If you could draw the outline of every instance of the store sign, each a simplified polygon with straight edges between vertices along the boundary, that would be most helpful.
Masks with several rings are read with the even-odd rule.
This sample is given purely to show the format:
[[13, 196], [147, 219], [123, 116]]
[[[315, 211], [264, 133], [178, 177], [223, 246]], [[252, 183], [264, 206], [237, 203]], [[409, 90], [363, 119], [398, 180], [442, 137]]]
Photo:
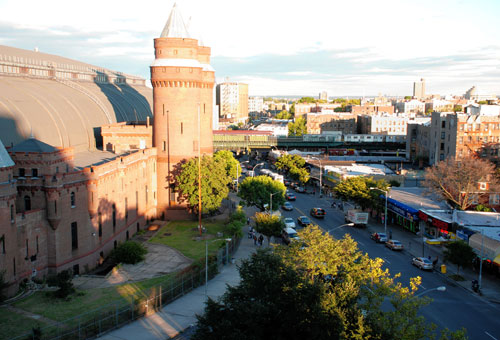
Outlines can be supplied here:
[[388, 209], [409, 220], [413, 222], [413, 221], [417, 221], [419, 220], [418, 215], [418, 213], [413, 213], [409, 211], [403, 207], [399, 206], [398, 204], [394, 202], [388, 201]]

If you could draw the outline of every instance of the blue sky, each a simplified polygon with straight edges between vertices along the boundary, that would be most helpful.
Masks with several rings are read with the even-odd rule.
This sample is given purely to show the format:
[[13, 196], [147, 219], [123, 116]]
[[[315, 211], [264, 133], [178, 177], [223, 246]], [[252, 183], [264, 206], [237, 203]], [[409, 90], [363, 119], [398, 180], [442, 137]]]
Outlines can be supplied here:
[[[325, 89], [332, 96], [352, 96], [384, 94], [393, 95], [407, 95], [412, 93], [412, 83], [422, 77], [426, 79], [428, 93], [451, 94], [462, 94], [474, 84], [480, 92], [500, 94], [500, 26], [498, 22], [499, 0], [352, 0], [348, 1], [330, 0], [255, 0], [251, 1], [235, 0], [179, 0], [177, 3], [186, 21], [191, 17], [190, 33], [212, 48], [212, 62], [219, 82], [226, 77], [233, 81], [248, 82], [251, 95], [316, 95]], [[124, 72], [149, 78], [149, 66], [153, 59], [153, 39], [159, 35], [168, 18], [174, 1], [143, 0], [139, 2], [130, 0], [84, 1], [78, 8], [71, 2], [59, 0], [36, 1], [0, 0], [0, 44], [27, 49], [38, 47], [40, 51], [55, 54]]]

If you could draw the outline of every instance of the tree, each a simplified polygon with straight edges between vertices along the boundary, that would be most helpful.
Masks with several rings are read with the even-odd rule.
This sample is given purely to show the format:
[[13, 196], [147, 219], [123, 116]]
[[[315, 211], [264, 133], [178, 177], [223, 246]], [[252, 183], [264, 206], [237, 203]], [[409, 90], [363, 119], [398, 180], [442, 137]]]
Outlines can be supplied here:
[[266, 208], [270, 203], [271, 195], [272, 193], [272, 203], [273, 207], [278, 207], [284, 203], [284, 196], [286, 189], [283, 183], [274, 180], [267, 176], [259, 176], [255, 177], [248, 177], [243, 180], [239, 187], [238, 195], [242, 200], [242, 204], [249, 206], [254, 206], [264, 212]]
[[411, 100], [412, 98], [412, 96], [404, 96], [404, 99], [407, 100]]
[[452, 263], [457, 265], [457, 273], [459, 273], [460, 267], [467, 267], [471, 266], [473, 261], [477, 257], [472, 247], [466, 243], [462, 241], [453, 241], [446, 244], [446, 248], [443, 253], [445, 261], [448, 261]]
[[292, 115], [287, 111], [286, 110], [282, 110], [282, 111], [278, 113], [275, 117], [277, 119], [281, 119], [285, 120], [292, 119]]
[[275, 165], [278, 169], [288, 171], [293, 167], [302, 168], [305, 166], [305, 161], [301, 156], [297, 155], [295, 155], [285, 154], [281, 156], [276, 160]]
[[488, 103], [488, 101], [484, 100], [480, 100], [482, 101], [478, 101], [478, 104], [483, 105], [487, 105]]
[[290, 177], [294, 180], [300, 181], [300, 182], [304, 184], [308, 182], [310, 178], [310, 175], [308, 171], [304, 168], [292, 167], [289, 172]]
[[303, 117], [298, 117], [300, 118], [296, 118], [294, 122], [292, 122], [288, 123], [288, 135], [291, 136], [301, 136], [308, 133], [307, 132], [306, 119]]
[[454, 105], [453, 110], [453, 112], [463, 112], [463, 109], [462, 105]]
[[241, 167], [240, 169], [238, 165], [239, 161], [235, 159], [233, 153], [230, 151], [226, 150], [222, 150], [217, 152], [213, 155], [215, 161], [223, 163], [226, 170], [227, 176], [228, 176], [232, 179], [234, 179], [238, 178], [241, 174]]
[[297, 102], [302, 103], [315, 103], [317, 100], [315, 98], [311, 97], [303, 97]]
[[[223, 199], [227, 197], [229, 192], [228, 184], [231, 182], [231, 178], [227, 175], [226, 163], [221, 161], [217, 161], [211, 156], [203, 156], [201, 164], [201, 187], [202, 211], [205, 213], [211, 212], [218, 209]], [[193, 158], [182, 165], [182, 169], [180, 174], [177, 178], [178, 188], [181, 194], [180, 201], [186, 201], [192, 211], [196, 211], [198, 206], [199, 199], [198, 188], [198, 158]]]
[[55, 297], [65, 299], [71, 294], [75, 292], [75, 290], [72, 282], [73, 274], [71, 269], [67, 269], [56, 274], [48, 278], [47, 282], [49, 286], [57, 286], [59, 289], [53, 293]]
[[[356, 242], [347, 234], [343, 239], [337, 240], [326, 236], [316, 225], [299, 231], [300, 243], [293, 243], [287, 247], [277, 247], [275, 253], [282, 258], [285, 265], [292, 267], [310, 283], [322, 284], [324, 290], [322, 305], [325, 313], [329, 314], [331, 319], [340, 318], [340, 339], [404, 339], [409, 340], [434, 339], [436, 326], [426, 322], [425, 318], [419, 314], [419, 309], [431, 302], [431, 298], [420, 298], [415, 296], [421, 281], [421, 277], [411, 278], [407, 287], [399, 281], [399, 274], [392, 276], [387, 269], [383, 269], [383, 260], [379, 258], [372, 259], [365, 253], [358, 250]], [[393, 308], [386, 308], [388, 302]], [[448, 335], [458, 335], [449, 331]]]
[[270, 244], [270, 240], [271, 236], [276, 237], [280, 237], [284, 228], [284, 224], [280, 217], [276, 215], [272, 215], [268, 213], [257, 212], [254, 217], [255, 223], [255, 228], [257, 232], [262, 234], [266, 236], [268, 240], [268, 244]]
[[294, 102], [291, 106], [289, 111], [293, 118], [295, 115], [295, 104]]
[[[387, 182], [383, 179], [375, 181], [372, 177], [355, 176], [357, 177], [351, 177], [344, 180], [340, 181], [334, 189], [335, 194], [344, 201], [352, 201], [364, 208], [378, 204], [380, 201], [379, 197], [383, 190], [387, 191], [389, 186]], [[382, 190], [370, 190], [371, 187], [377, 188]]]
[[[458, 159], [449, 158], [434, 165], [425, 170], [425, 178], [424, 185], [429, 191], [437, 194], [457, 208], [462, 210], [466, 210], [477, 201], [479, 188], [479, 182], [489, 182], [490, 191], [498, 191], [498, 180], [495, 174], [495, 167], [490, 161], [469, 157]], [[483, 194], [490, 194], [486, 190]]]
[[110, 256], [115, 263], [135, 264], [144, 260], [147, 253], [147, 249], [140, 243], [133, 241], [126, 241], [113, 250]]
[[198, 321], [192, 340], [227, 340], [231, 339], [248, 340], [270, 339], [279, 340], [308, 339], [339, 339], [340, 323], [335, 315], [324, 310], [322, 306], [323, 289], [320, 283], [307, 280], [291, 267], [284, 264], [281, 258], [273, 254], [270, 249], [260, 250], [248, 259], [242, 261], [239, 271], [241, 279], [239, 284], [233, 287], [229, 286], [220, 300], [216, 301], [209, 298], [203, 315], [197, 317]]

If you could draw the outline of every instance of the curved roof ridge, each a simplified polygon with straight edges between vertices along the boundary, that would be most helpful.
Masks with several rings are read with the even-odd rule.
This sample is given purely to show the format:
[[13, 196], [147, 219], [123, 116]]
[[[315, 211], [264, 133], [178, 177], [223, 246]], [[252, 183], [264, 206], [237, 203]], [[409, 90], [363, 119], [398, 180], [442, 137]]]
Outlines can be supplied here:
[[191, 37], [187, 29], [181, 14], [178, 8], [175, 2], [170, 14], [170, 15], [164, 28], [160, 35], [160, 38], [191, 38]]

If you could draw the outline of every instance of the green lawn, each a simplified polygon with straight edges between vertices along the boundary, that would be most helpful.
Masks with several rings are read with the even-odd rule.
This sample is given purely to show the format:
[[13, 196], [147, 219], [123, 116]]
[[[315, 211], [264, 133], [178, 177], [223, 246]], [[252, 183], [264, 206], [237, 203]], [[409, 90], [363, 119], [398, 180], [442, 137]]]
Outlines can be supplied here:
[[[185, 256], [194, 260], [204, 258], [205, 254], [205, 241], [196, 239], [199, 234], [197, 227], [198, 223], [195, 221], [173, 221], [160, 229], [158, 233], [148, 242], [163, 244], [179, 250]], [[208, 232], [202, 236], [212, 239], [216, 239], [217, 232], [223, 232], [224, 228], [224, 224], [222, 222], [218, 223], [202, 223]], [[220, 242], [209, 242], [208, 246], [210, 253], [213, 253], [225, 243], [222, 239]]]
[[45, 326], [45, 323], [17, 313], [4, 307], [0, 307], [0, 339], [7, 339], [11, 338], [25, 334], [30, 331], [34, 327], [38, 326], [42, 327]]

